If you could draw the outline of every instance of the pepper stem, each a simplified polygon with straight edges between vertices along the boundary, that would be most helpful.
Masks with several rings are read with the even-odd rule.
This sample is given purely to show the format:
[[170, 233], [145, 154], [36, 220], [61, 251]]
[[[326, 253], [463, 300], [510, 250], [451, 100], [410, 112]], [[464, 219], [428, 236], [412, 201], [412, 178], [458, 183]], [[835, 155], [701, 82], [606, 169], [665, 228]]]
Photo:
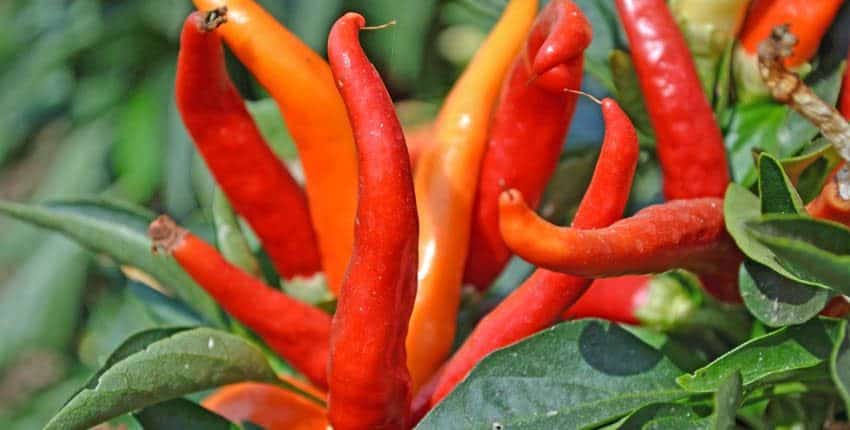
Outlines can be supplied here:
[[227, 15], [228, 9], [225, 5], [221, 7], [204, 12], [202, 21], [199, 24], [200, 29], [205, 32], [213, 31], [221, 25], [227, 22]]
[[[850, 161], [850, 126], [837, 109], [819, 98], [802, 80], [797, 74], [787, 69], [782, 60], [790, 55], [798, 40], [790, 31], [789, 25], [785, 24], [774, 28], [769, 38], [762, 42], [758, 50], [758, 65], [761, 76], [774, 99], [788, 105], [820, 129], [822, 135], [834, 146], [841, 157], [846, 161]], [[850, 201], [850, 171], [846, 171], [836, 177], [842, 199]]]
[[370, 31], [373, 30], [379, 30], [388, 28], [397, 24], [397, 20], [391, 20], [388, 22], [383, 24], [372, 26], [365, 26], [360, 29], [362, 30]]
[[576, 94], [577, 95], [586, 97], [597, 104], [600, 105], [602, 104], [602, 101], [596, 97], [590, 94], [583, 91], [571, 89], [569, 88], [565, 88], [564, 91], [570, 93]]
[[155, 254], [159, 252], [170, 254], [176, 246], [181, 243], [187, 231], [175, 223], [173, 219], [166, 215], [161, 215], [149, 225], [148, 234], [152, 240], [152, 252]]

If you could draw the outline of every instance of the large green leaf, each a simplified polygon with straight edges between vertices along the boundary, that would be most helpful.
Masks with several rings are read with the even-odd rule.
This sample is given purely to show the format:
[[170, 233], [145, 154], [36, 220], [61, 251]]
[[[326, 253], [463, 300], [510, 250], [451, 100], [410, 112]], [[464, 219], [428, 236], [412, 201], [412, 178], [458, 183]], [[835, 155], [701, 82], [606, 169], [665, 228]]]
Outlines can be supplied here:
[[845, 411], [850, 411], [850, 332], [847, 321], [842, 321], [840, 324], [839, 336], [830, 357], [830, 368], [833, 380], [839, 392], [845, 403]]
[[850, 230], [838, 223], [810, 218], [805, 216], [785, 215], [766, 215], [760, 219], [751, 221], [746, 224], [748, 233], [773, 252], [779, 260], [779, 264], [799, 278], [821, 285], [843, 294], [850, 294]]
[[830, 298], [830, 290], [809, 286], [784, 277], [767, 267], [749, 259], [740, 267], [739, 278], [741, 295], [748, 310], [759, 320], [770, 327], [801, 324], [816, 316], [824, 307]]
[[194, 402], [181, 398], [177, 398], [149, 406], [140, 411], [133, 414], [136, 419], [145, 429], [158, 430], [238, 430], [239, 426], [219, 415], [206, 409]]
[[227, 384], [250, 380], [262, 382], [280, 383], [260, 350], [237, 336], [207, 328], [185, 329], [184, 328], [149, 330], [132, 336], [108, 359], [106, 364], [93, 376], [89, 383], [71, 398], [46, 426], [45, 430], [59, 429], [67, 430], [88, 428], [113, 417], [183, 395]]
[[108, 255], [122, 264], [133, 266], [152, 276], [166, 287], [172, 290], [183, 300], [207, 319], [210, 323], [223, 324], [222, 315], [214, 301], [170, 258], [158, 257], [151, 253], [151, 243], [146, 234], [147, 226], [154, 216], [145, 210], [104, 200], [94, 199], [63, 202], [44, 205], [28, 205], [5, 201], [0, 201], [0, 213], [8, 215], [62, 233], [94, 251]]
[[811, 369], [824, 363], [828, 360], [834, 340], [837, 336], [837, 324], [831, 320], [817, 319], [802, 325], [785, 327], [753, 339], [735, 348], [692, 374], [684, 374], [676, 380], [682, 388], [692, 392], [712, 392], [718, 390], [732, 373], [740, 371], [742, 378], [742, 383], [745, 387], [762, 381], [782, 378], [792, 372], [800, 370]]
[[456, 389], [427, 416], [417, 428], [422, 429], [464, 428], [469, 429], [493, 429], [497, 423], [508, 429], [568, 428], [575, 429], [599, 425], [625, 415], [648, 404], [671, 401], [687, 396], [673, 381], [682, 371], [682, 366], [673, 361], [668, 350], [673, 345], [659, 334], [651, 345], [617, 325], [597, 320], [582, 320], [562, 324], [487, 356]]

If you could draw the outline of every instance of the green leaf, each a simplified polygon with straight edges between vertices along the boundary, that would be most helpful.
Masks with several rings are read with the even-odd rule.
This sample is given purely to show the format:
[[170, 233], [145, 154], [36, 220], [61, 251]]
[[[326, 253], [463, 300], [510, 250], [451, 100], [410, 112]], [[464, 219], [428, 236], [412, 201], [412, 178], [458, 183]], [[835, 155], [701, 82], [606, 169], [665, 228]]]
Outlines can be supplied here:
[[225, 418], [191, 401], [181, 398], [177, 398], [146, 407], [133, 415], [145, 429], [158, 430], [237, 430], [238, 426]]
[[652, 422], [656, 426], [665, 420], [671, 418], [682, 419], [690, 421], [690, 425], [681, 428], [696, 429], [703, 428], [707, 429], [707, 426], [693, 425], [703, 420], [694, 410], [686, 405], [677, 403], [659, 403], [649, 405], [641, 408], [631, 414], [616, 424], [605, 429], [606, 430], [641, 430], [646, 428]]
[[494, 352], [477, 365], [466, 379], [423, 420], [418, 429], [468, 428], [473, 429], [492, 429], [498, 423], [508, 429], [579, 428], [603, 424], [649, 404], [672, 401], [687, 396], [675, 383], [674, 378], [682, 373], [681, 367], [667, 354], [668, 340], [658, 347], [651, 346], [617, 325], [597, 320], [582, 320], [560, 324], [513, 345]]
[[798, 326], [784, 327], [746, 342], [733, 349], [692, 374], [685, 374], [676, 379], [682, 388], [691, 392], [712, 392], [718, 390], [731, 373], [741, 371], [742, 384], [746, 387], [759, 382], [782, 378], [796, 371], [813, 368], [826, 362], [829, 356], [837, 330], [837, 324], [831, 320], [817, 319]]
[[245, 381], [280, 383], [260, 350], [234, 335], [207, 328], [177, 328], [151, 330], [134, 335], [113, 354], [85, 387], [73, 396], [47, 425], [44, 430], [60, 429], [67, 430], [88, 428], [113, 417], [183, 395], [227, 384]]
[[216, 232], [216, 241], [217, 247], [225, 259], [249, 273], [259, 277], [261, 273], [259, 264], [254, 256], [238, 222], [237, 216], [221, 189], [217, 187], [213, 197], [212, 212], [213, 221]]
[[739, 184], [731, 183], [727, 189], [724, 201], [724, 217], [727, 230], [734, 240], [739, 249], [749, 258], [770, 268], [782, 276], [807, 285], [826, 287], [815, 282], [802, 279], [788, 270], [780, 264], [777, 256], [766, 246], [751, 235], [747, 227], [748, 223], [761, 217], [760, 204], [759, 199]]
[[775, 327], [801, 324], [815, 317], [825, 306], [831, 295], [829, 290], [800, 283], [784, 277], [767, 267], [751, 260], [747, 260], [740, 268], [739, 277], [741, 295], [748, 310], [759, 320], [768, 326]]
[[54, 350], [64, 350], [74, 337], [74, 330], [81, 310], [82, 294], [86, 284], [89, 254], [63, 237], [49, 237], [38, 249], [5, 283], [0, 292], [0, 333], [4, 334], [0, 345], [0, 370], [19, 354], [28, 350], [46, 348]]
[[759, 192], [761, 204], [761, 210], [762, 214], [769, 214], [773, 213], [786, 214], [797, 214], [802, 212], [803, 205], [801, 200], [778, 160], [774, 157], [767, 153], [762, 153], [759, 157], [758, 161], [759, 173]]
[[838, 223], [810, 218], [806, 216], [786, 215], [766, 215], [760, 219], [746, 222], [747, 232], [773, 252], [783, 267], [800, 278], [814, 284], [828, 288], [845, 295], [850, 294], [850, 230]]
[[94, 251], [108, 255], [122, 264], [133, 266], [152, 276], [166, 287], [171, 289], [183, 300], [202, 315], [211, 323], [223, 325], [222, 315], [214, 301], [170, 258], [154, 256], [151, 252], [151, 243], [146, 234], [148, 223], [153, 220], [153, 215], [144, 210], [135, 207], [99, 199], [89, 199], [63, 202], [46, 205], [28, 205], [5, 201], [0, 201], [0, 213], [62, 233]]
[[609, 65], [609, 54], [615, 48], [624, 46], [623, 40], [613, 2], [604, 2], [596, 0], [576, 0], [576, 2], [589, 20], [593, 29], [593, 38], [590, 45], [585, 51], [585, 71], [603, 84], [608, 91], [613, 93], [616, 89], [613, 80], [612, 71]]
[[832, 378], [841, 396], [845, 403], [845, 411], [850, 411], [850, 330], [848, 330], [848, 323], [846, 320], [839, 323], [839, 335], [832, 352], [830, 356], [830, 367]]
[[714, 402], [715, 404], [715, 409], [713, 417], [713, 430], [734, 430], [737, 410], [741, 403], [743, 398], [742, 385], [742, 377], [740, 372], [736, 371], [731, 374], [724, 380], [715, 394]]

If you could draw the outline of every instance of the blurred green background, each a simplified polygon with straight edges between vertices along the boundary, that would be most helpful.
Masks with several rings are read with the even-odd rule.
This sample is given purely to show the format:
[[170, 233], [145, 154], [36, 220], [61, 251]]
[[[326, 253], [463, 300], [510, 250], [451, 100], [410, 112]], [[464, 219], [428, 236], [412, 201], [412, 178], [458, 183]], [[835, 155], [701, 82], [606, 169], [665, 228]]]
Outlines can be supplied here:
[[[214, 186], [179, 120], [172, 94], [180, 25], [192, 8], [190, 0], [5, 0], [0, 3], [0, 198], [33, 203], [98, 194], [168, 213], [198, 233], [211, 238], [210, 208]], [[0, 218], [0, 429], [39, 429], [128, 334], [152, 326], [197, 323], [199, 318], [176, 301], [133, 281], [109, 260], [90, 253], [63, 238], [7, 218]], [[432, 118], [441, 99], [501, 11], [506, 0], [260, 0], [265, 7], [316, 50], [323, 53], [329, 26], [345, 10], [360, 10], [371, 24], [397, 20], [395, 27], [363, 35], [368, 52], [387, 81], [405, 124], [415, 124]], [[228, 57], [231, 74], [274, 147], [298, 169], [294, 151], [273, 104], [264, 99], [264, 92], [232, 57]], [[588, 53], [587, 91], [603, 96], [611, 86], [606, 58], [618, 35], [609, 7], [602, 2], [587, 13], [595, 20], [595, 44]], [[590, 172], [601, 130], [598, 111], [583, 100], [572, 129], [571, 148], [584, 155], [574, 158], [567, 171]], [[558, 207], [579, 197], [583, 185], [579, 180], [572, 195], [569, 190], [559, 193], [550, 214], [564, 215]], [[648, 186], [650, 200], [658, 187]]]

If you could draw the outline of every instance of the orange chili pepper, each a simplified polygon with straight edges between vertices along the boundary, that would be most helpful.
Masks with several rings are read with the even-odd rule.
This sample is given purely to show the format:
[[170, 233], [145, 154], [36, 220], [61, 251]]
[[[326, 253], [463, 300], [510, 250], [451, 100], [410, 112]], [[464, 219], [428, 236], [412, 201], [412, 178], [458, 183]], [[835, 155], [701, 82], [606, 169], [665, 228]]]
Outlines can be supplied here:
[[202, 406], [237, 423], [248, 421], [261, 426], [267, 430], [315, 430], [326, 429], [328, 425], [325, 409], [313, 402], [285, 389], [272, 385], [249, 382], [224, 386], [202, 401]]
[[305, 174], [308, 201], [321, 252], [323, 268], [330, 288], [336, 295], [349, 260], [353, 243], [353, 230], [357, 191], [357, 161], [352, 132], [343, 101], [337, 90], [328, 63], [318, 55], [252, 0], [193, 0], [196, 7], [205, 11], [226, 5], [228, 22], [214, 30], [222, 36], [229, 47], [277, 102], [296, 145]]
[[481, 159], [485, 150], [489, 119], [503, 80], [513, 59], [519, 51], [536, 14], [537, 0], [512, 0], [491, 32], [449, 94], [436, 120], [433, 135], [434, 140], [420, 156], [414, 179], [420, 223], [418, 289], [407, 338], [408, 366], [416, 389], [433, 374], [448, 354], [454, 339], [462, 278], [468, 246], [471, 214]]
[[760, 43], [769, 37], [774, 27], [781, 24], [790, 24], [792, 33], [798, 38], [798, 44], [794, 47], [793, 54], [785, 60], [787, 67], [795, 67], [808, 61], [816, 52], [823, 36], [844, 0], [822, 0], [818, 1], [804, 0], [756, 0], [752, 5], [742, 29], [740, 39], [745, 50], [752, 55], [756, 54]]

